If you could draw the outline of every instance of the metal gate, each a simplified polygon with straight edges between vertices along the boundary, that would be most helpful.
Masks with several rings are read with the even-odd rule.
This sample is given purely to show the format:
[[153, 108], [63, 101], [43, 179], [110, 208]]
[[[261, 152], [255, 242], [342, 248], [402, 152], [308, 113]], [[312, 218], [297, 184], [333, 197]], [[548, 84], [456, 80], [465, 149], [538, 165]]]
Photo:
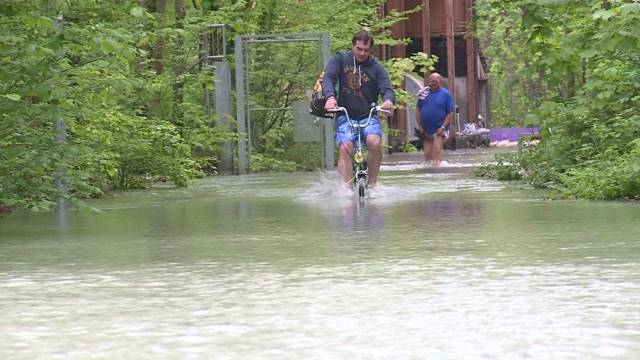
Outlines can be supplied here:
[[[266, 112], [293, 112], [293, 116], [311, 116], [294, 110], [294, 103], [306, 100], [313, 83], [309, 81], [299, 84], [292, 78], [288, 89], [276, 89], [270, 95], [273, 101], [266, 98], [258, 99], [254, 96], [259, 92], [263, 95], [269, 92], [271, 83], [257, 80], [267, 75], [275, 76], [294, 77], [302, 71], [308, 76], [315, 77], [328, 62], [331, 56], [331, 48], [330, 37], [329, 33], [290, 33], [288, 34], [272, 34], [240, 35], [235, 37], [235, 55], [236, 67], [235, 71], [236, 89], [238, 145], [238, 174], [245, 174], [249, 172], [249, 160], [251, 155], [253, 119]], [[322, 121], [321, 125], [323, 134], [321, 157], [322, 167], [326, 169], [334, 168], [333, 124], [329, 121]], [[313, 68], [298, 68], [299, 72], [290, 71], [280, 74], [269, 74], [269, 71], [277, 71], [279, 66], [283, 66], [283, 60], [285, 65], [306, 64], [314, 63]], [[291, 64], [285, 64], [287, 60], [282, 58], [273, 50], [282, 45], [287, 46], [296, 46], [293, 51], [288, 47], [288, 54], [296, 54], [296, 59], [291, 59]], [[304, 61], [307, 58], [315, 58], [310, 62]], [[315, 121], [311, 118], [302, 121]]]

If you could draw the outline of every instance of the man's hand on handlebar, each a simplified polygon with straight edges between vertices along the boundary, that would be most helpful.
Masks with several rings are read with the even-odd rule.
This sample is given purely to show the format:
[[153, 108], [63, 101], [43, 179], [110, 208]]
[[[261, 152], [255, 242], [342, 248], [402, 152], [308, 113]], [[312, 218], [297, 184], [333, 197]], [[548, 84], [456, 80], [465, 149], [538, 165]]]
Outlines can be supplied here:
[[385, 100], [381, 106], [382, 109], [391, 111], [392, 109], [393, 111], [393, 104], [390, 100]]
[[[393, 104], [391, 101], [387, 100], [388, 101], [384, 101], [382, 105], [378, 106], [372, 107], [372, 112], [375, 111], [389, 115], [391, 115], [393, 110]], [[373, 103], [372, 106], [374, 105]]]
[[325, 103], [325, 110], [333, 109], [337, 107], [337, 101], [335, 97], [331, 97], [327, 99]]

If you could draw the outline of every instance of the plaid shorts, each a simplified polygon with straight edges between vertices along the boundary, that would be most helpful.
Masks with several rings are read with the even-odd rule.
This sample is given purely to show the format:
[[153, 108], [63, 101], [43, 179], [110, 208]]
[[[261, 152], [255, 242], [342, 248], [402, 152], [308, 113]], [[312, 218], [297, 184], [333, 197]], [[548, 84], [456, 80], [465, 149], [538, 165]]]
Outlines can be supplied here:
[[[337, 122], [338, 126], [337, 127], [335, 139], [338, 146], [345, 142], [349, 142], [354, 143], [357, 141], [357, 132], [355, 128], [352, 128], [346, 118], [347, 117], [343, 115], [337, 118]], [[364, 140], [367, 136], [371, 134], [376, 135], [382, 138], [382, 130], [381, 125], [377, 117], [372, 116], [369, 125], [363, 129]], [[357, 123], [365, 123], [367, 120], [367, 118], [363, 119], [357, 120], [352, 120], [352, 122]], [[366, 140], [364, 143], [366, 147]]]

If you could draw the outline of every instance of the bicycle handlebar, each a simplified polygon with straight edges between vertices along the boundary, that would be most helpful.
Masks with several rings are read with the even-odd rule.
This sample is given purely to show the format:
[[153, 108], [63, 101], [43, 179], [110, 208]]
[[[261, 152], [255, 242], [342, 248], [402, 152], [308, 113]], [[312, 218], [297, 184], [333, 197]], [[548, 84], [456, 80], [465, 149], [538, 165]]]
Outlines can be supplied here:
[[346, 108], [342, 107], [334, 107], [336, 108], [326, 109], [324, 110], [327, 112], [334, 112], [332, 113], [341, 112], [347, 112]]
[[346, 108], [342, 107], [337, 107], [330, 109], [324, 110], [329, 113], [333, 113], [344, 112], [348, 121], [350, 126], [355, 127], [361, 127], [363, 128], [369, 125], [372, 115], [376, 112], [382, 112], [387, 114], [391, 114], [391, 111], [385, 109], [380, 106], [375, 106], [375, 105], [371, 107], [366, 123], [363, 124], [359, 123], [354, 123], [351, 119]]
[[375, 108], [375, 112], [382, 112], [388, 115], [389, 115], [393, 112], [392, 111], [382, 108], [382, 106], [376, 106]]

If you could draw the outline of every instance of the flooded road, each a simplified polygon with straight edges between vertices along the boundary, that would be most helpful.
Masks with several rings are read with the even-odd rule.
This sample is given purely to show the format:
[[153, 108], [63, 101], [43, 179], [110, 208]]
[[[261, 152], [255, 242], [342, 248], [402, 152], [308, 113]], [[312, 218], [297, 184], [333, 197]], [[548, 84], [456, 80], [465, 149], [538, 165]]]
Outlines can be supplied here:
[[53, 213], [15, 213], [0, 220], [0, 359], [172, 358], [225, 359], [631, 359], [640, 358], [640, 206], [626, 202], [544, 201], [544, 194], [519, 183], [504, 183], [470, 176], [467, 169], [488, 157], [481, 152], [446, 156], [448, 163], [439, 170], [423, 166], [417, 156], [387, 158], [382, 170], [380, 187], [365, 203], [340, 193], [335, 172], [265, 174], [204, 179], [188, 190], [160, 186], [151, 190], [125, 193], [90, 203], [101, 212], [72, 211], [62, 220]]

